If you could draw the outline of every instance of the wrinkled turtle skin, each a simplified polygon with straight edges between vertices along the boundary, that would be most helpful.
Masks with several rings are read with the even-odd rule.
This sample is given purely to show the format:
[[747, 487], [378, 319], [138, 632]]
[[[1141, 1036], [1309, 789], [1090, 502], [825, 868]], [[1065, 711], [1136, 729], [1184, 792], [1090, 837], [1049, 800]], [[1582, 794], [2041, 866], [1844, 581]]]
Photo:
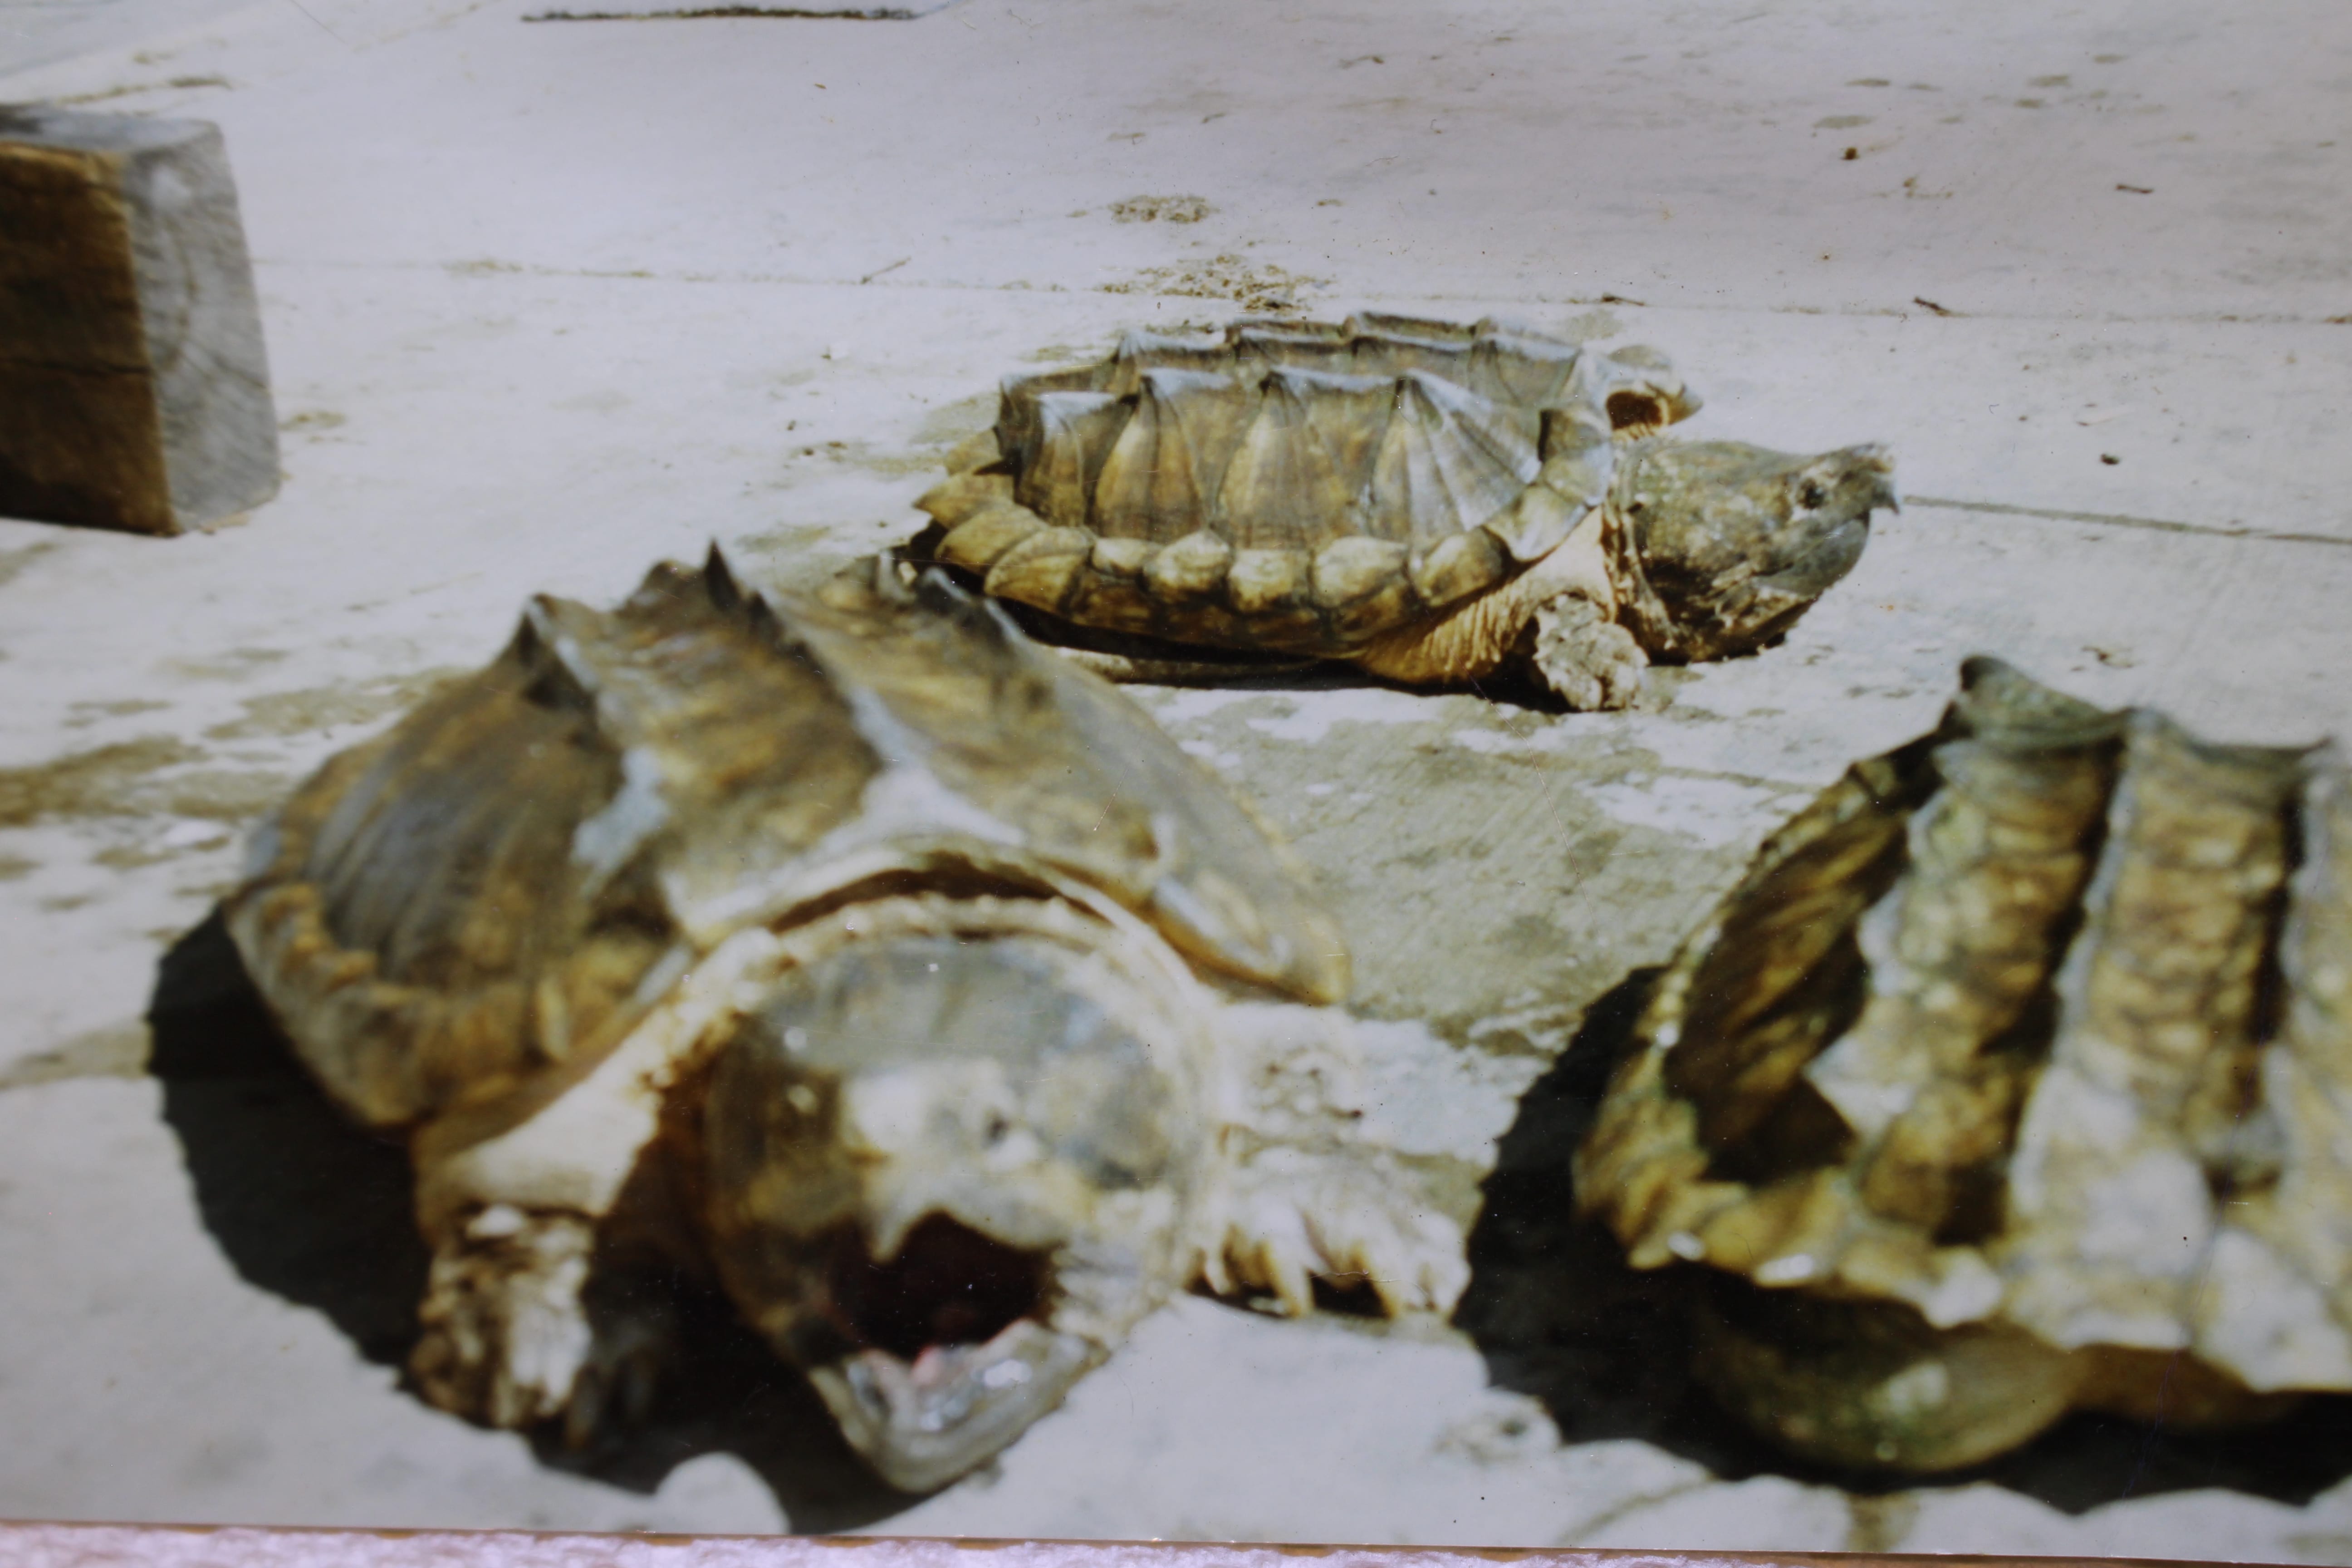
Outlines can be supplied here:
[[934, 521], [908, 552], [973, 574], [988, 592], [1081, 627], [1153, 642], [1347, 662], [1403, 683], [1460, 684], [1510, 668], [1528, 670], [1574, 709], [1623, 707], [1636, 697], [1650, 661], [1724, 658], [1780, 637], [1861, 556], [1873, 509], [1895, 505], [1891, 458], [1874, 445], [1801, 458], [1736, 443], [1684, 443], [1657, 437], [1699, 406], [1661, 354], [1635, 346], [1607, 353], [1497, 327], [1361, 315], [1341, 323], [1242, 321], [1211, 340], [1128, 333], [1110, 358], [1088, 366], [1006, 380], [996, 426], [950, 458], [951, 477], [918, 502]]
[[590, 1282], [635, 1259], [715, 1278], [753, 1327], [811, 1377], [854, 1447], [904, 1489], [937, 1487], [1009, 1444], [1161, 1301], [1198, 1279], [1307, 1310], [1314, 1277], [1366, 1278], [1390, 1311], [1450, 1307], [1465, 1277], [1458, 1231], [1432, 1214], [1399, 1163], [1353, 1130], [1342, 943], [1297, 873], [1244, 809], [1110, 686], [1025, 642], [997, 610], [934, 575], [910, 584], [887, 564], [772, 605], [738, 588], [715, 553], [704, 571], [662, 565], [615, 611], [541, 597], [501, 657], [319, 771], [256, 838], [250, 879], [226, 910], [247, 965], [310, 1071], [357, 1120], [408, 1137], [432, 1264], [412, 1373], [433, 1403], [494, 1426], [563, 1419], [577, 1440], [643, 1399], [664, 1355], [660, 1321], [616, 1317]]
[[2023, 1442], [2075, 1406], [2213, 1427], [2266, 1418], [2305, 1391], [2352, 1390], [2352, 794], [2340, 752], [2208, 744], [2149, 710], [2103, 711], [2042, 687], [1996, 660], [1974, 659], [1938, 731], [1856, 767], [1779, 832], [1664, 973], [1576, 1163], [1580, 1206], [1606, 1222], [1638, 1268], [1681, 1266], [1701, 1300], [1701, 1375], [1732, 1411], [1800, 1454], [1842, 1465], [1923, 1472], [1970, 1465]]

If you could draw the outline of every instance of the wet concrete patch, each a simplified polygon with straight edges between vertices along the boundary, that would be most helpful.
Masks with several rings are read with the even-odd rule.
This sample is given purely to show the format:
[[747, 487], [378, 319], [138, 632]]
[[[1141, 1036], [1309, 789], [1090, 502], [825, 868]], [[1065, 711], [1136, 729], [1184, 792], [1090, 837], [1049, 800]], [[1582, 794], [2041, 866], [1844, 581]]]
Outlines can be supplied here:
[[263, 647], [230, 648], [215, 656], [200, 658], [173, 658], [161, 661], [159, 668], [168, 674], [191, 679], [236, 681], [247, 679], [259, 669], [278, 663], [291, 657], [289, 650]]
[[36, 562], [59, 547], [55, 542], [45, 541], [26, 546], [0, 552], [0, 587], [5, 587]]
[[[930, 452], [950, 447], [993, 426], [997, 416], [999, 395], [992, 390], [935, 406], [927, 413], [912, 433], [911, 445]], [[1051, 359], [1076, 358], [1082, 351], [1066, 350], [1057, 347], [1050, 351]]]
[[121, 699], [116, 700], [78, 701], [72, 704], [65, 723], [68, 728], [85, 728], [109, 718], [131, 716], [167, 709], [171, 704], [152, 699]]
[[0, 1090], [15, 1089], [68, 1079], [93, 1077], [135, 1078], [145, 1072], [150, 1054], [150, 1035], [144, 1024], [132, 1024], [80, 1034], [53, 1048], [21, 1058], [0, 1067]]
[[227, 822], [247, 819], [272, 805], [289, 783], [282, 773], [254, 770], [187, 767], [207, 753], [173, 736], [152, 735], [72, 753], [27, 767], [0, 770], [0, 828], [28, 826], [37, 822], [161, 815]]
[[441, 685], [466, 672], [458, 667], [444, 666], [407, 674], [349, 683], [262, 694], [241, 699], [244, 717], [210, 727], [204, 732], [208, 740], [226, 741], [305, 735], [339, 727], [370, 723], [411, 708]]
[[940, 471], [938, 451], [911, 451], [901, 446], [878, 444], [858, 439], [830, 439], [789, 446], [784, 452], [787, 460], [798, 464], [824, 462], [856, 468], [888, 479]]
[[203, 754], [197, 749], [171, 736], [154, 735], [69, 754], [33, 766], [0, 770], [0, 827], [24, 826], [47, 818], [136, 814], [144, 808], [139, 794], [156, 773], [191, 762]]

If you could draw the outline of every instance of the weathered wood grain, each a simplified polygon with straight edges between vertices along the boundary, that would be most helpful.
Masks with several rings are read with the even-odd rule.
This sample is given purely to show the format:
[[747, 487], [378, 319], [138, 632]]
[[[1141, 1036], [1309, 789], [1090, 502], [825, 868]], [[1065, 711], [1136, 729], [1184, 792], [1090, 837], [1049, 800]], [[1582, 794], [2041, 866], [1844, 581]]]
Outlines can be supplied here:
[[277, 434], [257, 300], [234, 185], [219, 130], [211, 124], [0, 106], [0, 515], [171, 535], [254, 507], [275, 493], [278, 479]]

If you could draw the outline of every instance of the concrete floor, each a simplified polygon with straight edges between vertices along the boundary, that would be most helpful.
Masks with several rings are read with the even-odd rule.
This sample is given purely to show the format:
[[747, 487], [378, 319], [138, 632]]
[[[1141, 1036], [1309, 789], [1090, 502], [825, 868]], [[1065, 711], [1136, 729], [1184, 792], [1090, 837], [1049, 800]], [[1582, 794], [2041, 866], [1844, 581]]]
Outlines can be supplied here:
[[[110, 0], [77, 6], [0, 5], [0, 100], [56, 100], [221, 122], [241, 181], [287, 440], [282, 496], [214, 533], [164, 542], [0, 521], [0, 1516], [442, 1525], [2092, 1553], [2352, 1562], [2352, 1402], [2321, 1402], [2274, 1432], [2215, 1442], [2082, 1420], [1963, 1483], [1859, 1496], [1773, 1461], [1692, 1400], [1638, 1290], [1560, 1232], [1559, 1160], [1591, 1086], [1554, 1058], [1622, 1014], [1626, 977], [1660, 959], [1766, 831], [1846, 764], [1931, 724], [1965, 652], [1992, 650], [2100, 702], [2148, 701], [2232, 741], [2350, 736], [2352, 410], [2352, 16], [2337, 2], [1857, 3], [1316, 4], [973, 0], [910, 23], [758, 19], [525, 23], [542, 0]], [[1305, 850], [1350, 928], [1384, 1115], [1435, 1163], [1466, 1219], [1503, 1139], [1463, 1327], [1276, 1321], [1184, 1299], [985, 1473], [919, 1503], [862, 1482], [795, 1387], [726, 1335], [643, 1440], [584, 1464], [438, 1415], [395, 1385], [415, 1271], [396, 1155], [341, 1131], [285, 1068], [207, 917], [250, 816], [432, 680], [494, 653], [530, 592], [616, 596], [654, 560], [721, 542], [755, 579], [803, 583], [913, 528], [909, 503], [1008, 369], [1097, 351], [1122, 326], [1213, 322], [1272, 303], [1510, 317], [1580, 336], [1664, 346], [1710, 401], [1694, 431], [1806, 448], [1888, 440], [1912, 501], [1782, 648], [1660, 679], [1643, 711], [1574, 717], [1320, 678], [1255, 689], [1141, 692], [1178, 737], [1254, 795]], [[1201, 196], [1200, 222], [1120, 221], [1119, 202]]]

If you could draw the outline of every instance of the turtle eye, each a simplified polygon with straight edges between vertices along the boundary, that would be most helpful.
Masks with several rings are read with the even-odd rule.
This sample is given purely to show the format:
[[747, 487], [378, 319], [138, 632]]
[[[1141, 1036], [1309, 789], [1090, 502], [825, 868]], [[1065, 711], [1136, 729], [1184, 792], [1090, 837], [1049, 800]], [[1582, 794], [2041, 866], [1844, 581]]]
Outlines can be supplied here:
[[1801, 508], [1807, 510], [1818, 510], [1827, 499], [1827, 493], [1822, 485], [1816, 479], [1807, 478], [1802, 483], [1799, 491], [1799, 501]]

